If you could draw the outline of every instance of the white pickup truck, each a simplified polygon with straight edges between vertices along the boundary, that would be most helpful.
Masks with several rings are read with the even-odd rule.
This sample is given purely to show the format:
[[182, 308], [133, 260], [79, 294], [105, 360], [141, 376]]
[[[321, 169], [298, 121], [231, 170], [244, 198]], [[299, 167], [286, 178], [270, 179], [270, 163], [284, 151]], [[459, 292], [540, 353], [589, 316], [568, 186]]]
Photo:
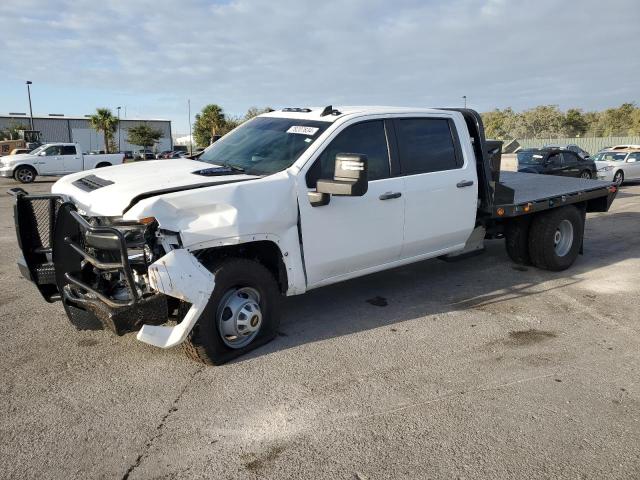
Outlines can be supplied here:
[[586, 212], [608, 210], [618, 188], [611, 182], [500, 171], [500, 142], [485, 141], [481, 117], [473, 110], [375, 107], [327, 108], [290, 108], [264, 114], [238, 127], [205, 150], [197, 160], [147, 161], [70, 175], [59, 180], [48, 195], [31, 195], [14, 188], [16, 229], [23, 256], [17, 264], [25, 277], [33, 281], [47, 301], [61, 300], [70, 320], [78, 328], [108, 328], [119, 334], [138, 330], [137, 339], [166, 349], [183, 343], [189, 356], [206, 363], [221, 364], [272, 339], [278, 327], [280, 295], [296, 295], [318, 287], [429, 258], [481, 252], [484, 238], [505, 238], [507, 251], [513, 261], [553, 270], [567, 269], [582, 251]]
[[124, 154], [113, 154], [87, 155], [83, 154], [79, 145], [72, 143], [49, 143], [40, 146], [29, 153], [0, 157], [0, 177], [13, 178], [22, 183], [32, 183], [37, 176], [55, 176], [114, 165], [123, 163]]

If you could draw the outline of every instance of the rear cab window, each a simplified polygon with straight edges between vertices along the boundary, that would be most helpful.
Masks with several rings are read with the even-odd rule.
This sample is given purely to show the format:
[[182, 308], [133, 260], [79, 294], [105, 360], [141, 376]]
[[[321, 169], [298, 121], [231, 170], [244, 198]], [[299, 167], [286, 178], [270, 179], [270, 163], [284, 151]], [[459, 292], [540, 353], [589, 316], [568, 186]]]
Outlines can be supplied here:
[[398, 147], [401, 175], [410, 175], [458, 169], [463, 166], [463, 159], [455, 127], [451, 119], [441, 118], [397, 118], [394, 122]]
[[72, 145], [66, 145], [62, 146], [62, 155], [76, 155], [76, 147]]

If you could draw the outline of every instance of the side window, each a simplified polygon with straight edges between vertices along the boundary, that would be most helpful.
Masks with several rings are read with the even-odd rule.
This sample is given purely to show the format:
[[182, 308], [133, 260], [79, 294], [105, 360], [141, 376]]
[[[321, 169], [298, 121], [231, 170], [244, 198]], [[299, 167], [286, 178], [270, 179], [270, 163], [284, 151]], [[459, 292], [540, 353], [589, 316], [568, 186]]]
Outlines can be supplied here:
[[567, 152], [563, 152], [562, 154], [565, 166], [573, 166], [577, 164], [578, 160], [575, 154]]
[[53, 156], [60, 155], [61, 149], [61, 147], [59, 146], [52, 146], [48, 148], [47, 148], [45, 152], [46, 152], [46, 156]]
[[423, 118], [415, 119], [401, 119], [396, 121], [396, 130], [402, 175], [407, 175], [448, 170], [456, 169], [462, 167], [462, 160], [457, 152], [453, 133], [448, 119]]
[[634, 153], [630, 153], [627, 158], [627, 161], [634, 162], [640, 162], [640, 152], [632, 152]]
[[350, 126], [337, 135], [319, 156], [306, 175], [307, 186], [314, 189], [319, 178], [333, 178], [336, 155], [342, 153], [355, 153], [367, 155], [368, 159], [368, 177], [369, 181], [388, 178], [390, 175], [388, 147], [383, 120], [377, 120], [364, 122]]
[[76, 155], [76, 147], [71, 145], [64, 145], [66, 146], [62, 146], [62, 155]]

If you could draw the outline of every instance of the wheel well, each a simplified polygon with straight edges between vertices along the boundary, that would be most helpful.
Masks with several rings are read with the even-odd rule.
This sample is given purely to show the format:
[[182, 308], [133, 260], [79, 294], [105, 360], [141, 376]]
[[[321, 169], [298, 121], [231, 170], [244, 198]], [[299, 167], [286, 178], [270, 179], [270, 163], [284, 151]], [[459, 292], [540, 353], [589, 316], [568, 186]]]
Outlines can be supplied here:
[[37, 172], [36, 168], [31, 165], [25, 164], [20, 164], [20, 165], [15, 166], [13, 171], [15, 172], [21, 168], [27, 168], [37, 173]]
[[196, 255], [205, 267], [209, 268], [225, 258], [234, 257], [251, 259], [257, 261], [263, 265], [271, 272], [278, 283], [282, 293], [286, 293], [288, 286], [288, 281], [287, 270], [283, 260], [282, 254], [277, 244], [271, 241], [257, 241], [240, 244], [218, 247], [198, 251]]
[[97, 164], [95, 168], [99, 168], [104, 167], [111, 166], [112, 164], [108, 162], [101, 162]]

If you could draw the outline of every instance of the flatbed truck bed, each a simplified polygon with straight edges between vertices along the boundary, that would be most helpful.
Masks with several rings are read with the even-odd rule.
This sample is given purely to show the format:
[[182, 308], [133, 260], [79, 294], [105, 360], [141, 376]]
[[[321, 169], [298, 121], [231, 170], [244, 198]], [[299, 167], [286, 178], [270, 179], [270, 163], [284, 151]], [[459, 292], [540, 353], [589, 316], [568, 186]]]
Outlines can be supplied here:
[[587, 211], [607, 211], [617, 192], [617, 186], [613, 183], [598, 180], [502, 171], [500, 175], [500, 186], [497, 190], [494, 206], [494, 216], [506, 218], [518, 216], [581, 202], [587, 202]]

